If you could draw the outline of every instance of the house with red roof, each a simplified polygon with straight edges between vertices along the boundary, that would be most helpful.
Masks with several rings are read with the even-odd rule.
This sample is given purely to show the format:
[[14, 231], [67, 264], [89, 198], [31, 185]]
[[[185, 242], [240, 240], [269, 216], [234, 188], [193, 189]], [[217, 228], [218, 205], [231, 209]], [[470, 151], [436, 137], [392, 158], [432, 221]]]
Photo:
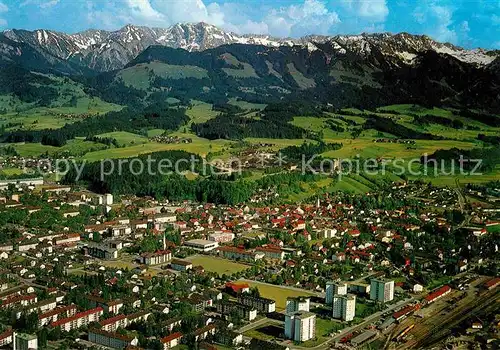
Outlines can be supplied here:
[[98, 322], [100, 317], [104, 311], [102, 307], [98, 307], [93, 309], [92, 309], [81, 312], [69, 317], [52, 322], [50, 325], [51, 328], [61, 327], [61, 330], [68, 332], [74, 329], [77, 329], [83, 326], [85, 326], [93, 322]]
[[227, 282], [225, 286], [225, 290], [230, 294], [237, 296], [243, 293], [248, 293], [250, 290], [250, 285], [247, 283], [241, 283]]
[[165, 337], [160, 339], [160, 343], [164, 346], [163, 347], [164, 350], [168, 350], [173, 348], [179, 345], [184, 335], [180, 332], [175, 332]]

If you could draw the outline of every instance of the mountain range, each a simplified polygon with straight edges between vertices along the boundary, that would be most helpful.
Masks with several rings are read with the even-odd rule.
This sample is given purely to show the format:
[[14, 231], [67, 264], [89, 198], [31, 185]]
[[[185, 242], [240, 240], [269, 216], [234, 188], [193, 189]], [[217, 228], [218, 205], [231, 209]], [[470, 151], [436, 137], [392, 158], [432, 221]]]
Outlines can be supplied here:
[[87, 86], [87, 91], [114, 102], [136, 101], [152, 97], [161, 99], [167, 96], [178, 98], [196, 98], [212, 102], [229, 97], [265, 102], [299, 95], [338, 105], [352, 104], [357, 106], [415, 102], [500, 110], [499, 85], [500, 51], [468, 50], [446, 43], [439, 43], [426, 36], [419, 36], [406, 33], [392, 34], [387, 33], [340, 36], [309, 36], [296, 39], [230, 33], [205, 23], [177, 24], [168, 28], [151, 28], [128, 25], [116, 31], [92, 30], [74, 34], [68, 34], [45, 30], [7, 30], [0, 34], [0, 64], [13, 66], [32, 71], [70, 76]]

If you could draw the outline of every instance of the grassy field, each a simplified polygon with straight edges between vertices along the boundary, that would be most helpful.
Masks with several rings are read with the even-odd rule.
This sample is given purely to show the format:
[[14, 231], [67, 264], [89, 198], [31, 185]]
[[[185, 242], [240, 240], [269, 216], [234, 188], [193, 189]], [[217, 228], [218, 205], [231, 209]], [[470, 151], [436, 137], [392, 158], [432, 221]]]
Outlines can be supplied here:
[[168, 64], [159, 62], [152, 62], [150, 63], [140, 64], [124, 69], [118, 74], [117, 79], [121, 79], [126, 86], [131, 86], [135, 88], [144, 90], [149, 88], [151, 83], [151, 76], [155, 75], [163, 78], [174, 79], [179, 79], [194, 78], [198, 79], [207, 78], [208, 74], [205, 69], [195, 66], [185, 65], [181, 66]]
[[148, 142], [148, 138], [144, 136], [133, 133], [122, 131], [117, 131], [115, 132], [111, 132], [98, 135], [96, 136], [101, 137], [113, 138], [116, 139], [119, 145], [122, 146], [130, 145], [141, 144]]
[[220, 275], [226, 274], [227, 275], [237, 272], [243, 271], [249, 268], [249, 266], [231, 261], [230, 260], [213, 257], [212, 256], [195, 255], [185, 259], [192, 262], [194, 266], [202, 266], [206, 271], [210, 272], [214, 272]]
[[271, 341], [277, 338], [283, 338], [284, 334], [284, 329], [283, 325], [279, 325], [273, 322], [269, 322], [257, 328], [248, 331], [243, 334], [247, 337], [267, 341]]
[[57, 147], [45, 145], [38, 143], [25, 143], [11, 144], [19, 154], [20, 156], [27, 157], [32, 157], [39, 156], [46, 153], [50, 155], [61, 155], [66, 153], [75, 156], [82, 156], [89, 152], [99, 152], [107, 148], [106, 145], [80, 139], [68, 140], [67, 144], [61, 147]]
[[257, 287], [259, 291], [261, 296], [267, 298], [272, 299], [276, 301], [276, 307], [277, 311], [283, 311], [286, 307], [286, 301], [287, 297], [295, 297], [300, 296], [315, 295], [309, 291], [303, 290], [297, 290], [259, 282], [247, 280], [242, 281], [249, 284], [252, 287]]
[[487, 227], [487, 231], [490, 233], [500, 233], [500, 224], [496, 225], [495, 225]]
[[238, 100], [235, 98], [230, 98], [228, 103], [234, 105], [238, 106], [243, 109], [248, 110], [257, 109], [261, 110], [265, 108], [266, 106], [265, 104], [261, 104], [246, 102], [247, 101]]
[[[40, 107], [32, 103], [26, 103], [20, 100], [16, 96], [10, 95], [0, 95], [0, 109], [6, 112], [0, 116], [0, 126], [10, 123], [22, 124], [13, 127], [7, 130], [17, 129], [21, 128], [25, 130], [37, 130], [49, 128], [59, 128], [68, 123], [72, 123], [80, 119], [76, 116], [84, 114], [89, 115], [101, 114], [121, 109], [122, 106], [106, 102], [97, 97], [90, 97], [84, 90], [83, 86], [67, 78], [46, 75], [52, 82], [47, 86], [57, 90], [58, 96], [51, 102], [49, 106]], [[67, 118], [66, 115], [72, 115], [72, 118]]]
[[0, 174], [8, 176], [18, 175], [23, 174], [23, 170], [18, 168], [1, 168], [0, 166]]
[[255, 71], [255, 69], [249, 64], [245, 62], [240, 63], [243, 67], [242, 69], [224, 68], [221, 69], [228, 75], [237, 78], [259, 78], [259, 77]]
[[287, 66], [289, 72], [299, 87], [303, 89], [311, 88], [316, 86], [314, 79], [308, 78], [303, 75], [300, 71], [298, 71], [293, 63], [288, 63]]
[[216, 117], [219, 113], [219, 112], [212, 110], [212, 105], [201, 101], [192, 100], [192, 107], [187, 109], [186, 114], [191, 119], [187, 127], [185, 126], [181, 127], [181, 129], [186, 128], [189, 130], [191, 124], [198, 124], [203, 123], [211, 119]]
[[301, 344], [301, 346], [306, 347], [312, 348], [324, 343], [329, 339], [330, 334], [335, 332], [344, 328], [343, 324], [337, 321], [316, 317], [316, 336], [315, 338]]
[[179, 132], [170, 134], [173, 136], [192, 138], [193, 142], [189, 144], [168, 144], [152, 142], [147, 142], [142, 144], [129, 146], [122, 148], [114, 148], [106, 150], [86, 153], [83, 159], [90, 161], [98, 161], [102, 159], [134, 157], [143, 154], [169, 150], [183, 150], [203, 156], [205, 156], [210, 152], [218, 152], [228, 149], [231, 143], [230, 141], [222, 140], [209, 140], [190, 134], [186, 134]]
[[[316, 317], [316, 337], [306, 342], [300, 344], [301, 347], [312, 348], [324, 343], [329, 339], [329, 335], [345, 327], [340, 323], [335, 321]], [[271, 341], [277, 338], [284, 338], [284, 325], [272, 322], [268, 322], [263, 325], [244, 333], [245, 336], [266, 341]], [[292, 340], [287, 342], [292, 343]]]

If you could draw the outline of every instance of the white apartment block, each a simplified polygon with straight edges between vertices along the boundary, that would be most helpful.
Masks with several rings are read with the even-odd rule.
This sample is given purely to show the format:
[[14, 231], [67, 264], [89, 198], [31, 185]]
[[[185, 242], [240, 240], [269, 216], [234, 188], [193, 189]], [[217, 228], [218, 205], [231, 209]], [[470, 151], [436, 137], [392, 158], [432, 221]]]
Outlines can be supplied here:
[[286, 301], [286, 312], [289, 313], [297, 312], [302, 311], [309, 312], [310, 310], [310, 298], [308, 297], [288, 297]]
[[304, 342], [314, 338], [316, 330], [316, 315], [310, 312], [297, 312], [293, 313], [287, 313], [285, 316], [285, 336], [287, 339], [291, 339], [298, 342]]
[[372, 279], [370, 289], [370, 299], [375, 300], [381, 302], [386, 302], [394, 300], [394, 281], [392, 281], [381, 279]]
[[347, 295], [348, 289], [347, 284], [343, 282], [338, 282], [329, 281], [326, 285], [326, 304], [330, 305], [332, 304], [334, 295]]
[[355, 315], [356, 299], [355, 295], [350, 294], [346, 295], [334, 295], [333, 299], [332, 308], [333, 314], [332, 312], [332, 317], [338, 319], [345, 321], [351, 321], [354, 319]]

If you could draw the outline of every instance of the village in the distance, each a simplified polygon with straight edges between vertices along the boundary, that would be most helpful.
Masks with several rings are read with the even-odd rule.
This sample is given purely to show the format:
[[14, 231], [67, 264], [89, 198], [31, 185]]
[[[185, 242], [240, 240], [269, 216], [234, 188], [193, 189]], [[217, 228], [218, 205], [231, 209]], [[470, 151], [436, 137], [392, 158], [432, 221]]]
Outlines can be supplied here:
[[500, 189], [477, 186], [455, 190], [414, 182], [394, 183], [387, 189], [365, 194], [331, 193], [297, 204], [267, 204], [267, 192], [255, 195], [248, 204], [230, 206], [204, 203], [159, 201], [148, 197], [101, 195], [73, 186], [39, 183], [33, 180], [2, 182], [0, 226], [2, 230], [0, 246], [0, 347], [66, 349], [382, 349], [447, 348], [494, 348], [498, 343], [498, 304], [500, 279], [498, 275], [498, 246]]

